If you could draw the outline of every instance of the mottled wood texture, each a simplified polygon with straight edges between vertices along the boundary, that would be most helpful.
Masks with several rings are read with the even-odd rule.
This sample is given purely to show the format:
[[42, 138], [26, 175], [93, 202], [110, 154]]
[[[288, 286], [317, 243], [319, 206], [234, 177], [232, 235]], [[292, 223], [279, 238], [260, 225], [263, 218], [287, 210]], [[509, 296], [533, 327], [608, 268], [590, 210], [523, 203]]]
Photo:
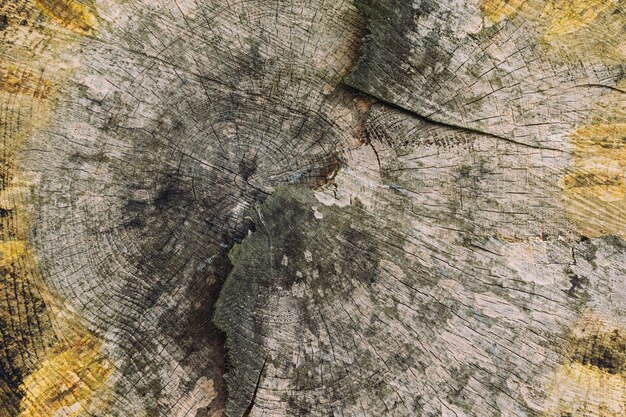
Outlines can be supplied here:
[[0, 0], [0, 123], [2, 127], [0, 201], [0, 417], [117, 416], [495, 416], [614, 417], [626, 415], [626, 216], [625, 9], [617, 0], [295, 0], [291, 1], [157, 0]]

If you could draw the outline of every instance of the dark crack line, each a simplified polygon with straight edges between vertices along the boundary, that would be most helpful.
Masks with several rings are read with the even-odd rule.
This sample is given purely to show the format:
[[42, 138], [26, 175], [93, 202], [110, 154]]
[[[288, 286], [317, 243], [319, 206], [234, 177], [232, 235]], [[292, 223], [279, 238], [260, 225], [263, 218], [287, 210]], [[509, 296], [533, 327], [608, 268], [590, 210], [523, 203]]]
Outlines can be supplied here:
[[521, 142], [511, 138], [492, 133], [479, 129], [438, 121], [396, 103], [388, 101], [376, 95], [370, 94], [350, 84], [345, 84], [348, 89], [361, 95], [367, 97], [369, 97], [382, 104], [388, 107], [410, 115], [428, 123], [454, 130], [473, 134], [477, 134], [497, 139], [517, 145], [533, 149], [553, 151], [563, 153], [569, 153], [568, 151], [561, 149], [537, 145]]
[[261, 378], [267, 362], [268, 356], [266, 356], [258, 376], [255, 388], [249, 405], [242, 415], [241, 417], [249, 417], [254, 406], [257, 394], [260, 384]]
[[572, 88], [588, 87], [589, 88], [603, 88], [622, 93], [626, 94], [626, 90], [620, 88], [615, 86], [608, 85], [596, 83], [589, 83], [585, 84], [582, 84], [573, 86]]

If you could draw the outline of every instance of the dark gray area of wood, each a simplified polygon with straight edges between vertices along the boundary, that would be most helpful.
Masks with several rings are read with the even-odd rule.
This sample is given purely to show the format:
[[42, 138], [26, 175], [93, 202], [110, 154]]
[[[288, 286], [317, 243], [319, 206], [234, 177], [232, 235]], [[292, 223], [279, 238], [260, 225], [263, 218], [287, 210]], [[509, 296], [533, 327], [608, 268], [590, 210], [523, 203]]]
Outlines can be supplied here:
[[[77, 416], [119, 417], [134, 416], [481, 416], [619, 416], [626, 412], [626, 319], [624, 115], [623, 6], [605, 2], [568, 25], [544, 12], [553, 1], [509, 2], [506, 16], [487, 15], [487, 1], [441, 0], [295, 0], [290, 2], [257, 0], [97, 0], [97, 29], [71, 23], [83, 1], [19, 1], [29, 20], [22, 25], [15, 7], [0, 3], [11, 17], [0, 21], [3, 42], [0, 57], [38, 57], [58, 92], [47, 118], [29, 132], [19, 150], [19, 174], [29, 199], [28, 239], [42, 280], [34, 294], [5, 303], [45, 311], [45, 326], [54, 328], [53, 299], [98, 339], [111, 371], [90, 398], [77, 400]], [[48, 335], [24, 335], [31, 319], [28, 315], [0, 340], [20, 339], [21, 346], [0, 354], [2, 398], [16, 414], [30, 391], [23, 382], [44, 363]], [[11, 119], [5, 138], [37, 114], [3, 97]], [[13, 94], [16, 82], [7, 76], [0, 86]], [[56, 52], [50, 38], [71, 45]], [[23, 352], [35, 344], [33, 359]]]

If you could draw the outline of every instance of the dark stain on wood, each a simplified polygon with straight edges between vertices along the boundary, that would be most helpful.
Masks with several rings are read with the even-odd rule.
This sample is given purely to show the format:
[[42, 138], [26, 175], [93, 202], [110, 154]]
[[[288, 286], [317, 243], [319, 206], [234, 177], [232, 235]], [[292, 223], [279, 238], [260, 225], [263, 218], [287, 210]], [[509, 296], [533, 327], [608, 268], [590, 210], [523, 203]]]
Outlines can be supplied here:
[[572, 359], [584, 365], [591, 365], [599, 368], [611, 374], [626, 374], [626, 333], [621, 329], [616, 328], [607, 332], [601, 332], [576, 339], [576, 349]]

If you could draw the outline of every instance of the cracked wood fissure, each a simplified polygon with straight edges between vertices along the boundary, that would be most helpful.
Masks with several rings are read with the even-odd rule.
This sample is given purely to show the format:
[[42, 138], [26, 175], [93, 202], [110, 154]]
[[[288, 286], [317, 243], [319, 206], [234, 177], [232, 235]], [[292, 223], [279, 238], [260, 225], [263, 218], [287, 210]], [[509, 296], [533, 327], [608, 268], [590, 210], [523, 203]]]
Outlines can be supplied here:
[[624, 66], [626, 17], [623, 2], [615, 0], [294, 0], [289, 2], [252, 0], [0, 0], [0, 125], [2, 129], [0, 193], [0, 417], [125, 416], [495, 416], [615, 417], [626, 415], [626, 130]]

